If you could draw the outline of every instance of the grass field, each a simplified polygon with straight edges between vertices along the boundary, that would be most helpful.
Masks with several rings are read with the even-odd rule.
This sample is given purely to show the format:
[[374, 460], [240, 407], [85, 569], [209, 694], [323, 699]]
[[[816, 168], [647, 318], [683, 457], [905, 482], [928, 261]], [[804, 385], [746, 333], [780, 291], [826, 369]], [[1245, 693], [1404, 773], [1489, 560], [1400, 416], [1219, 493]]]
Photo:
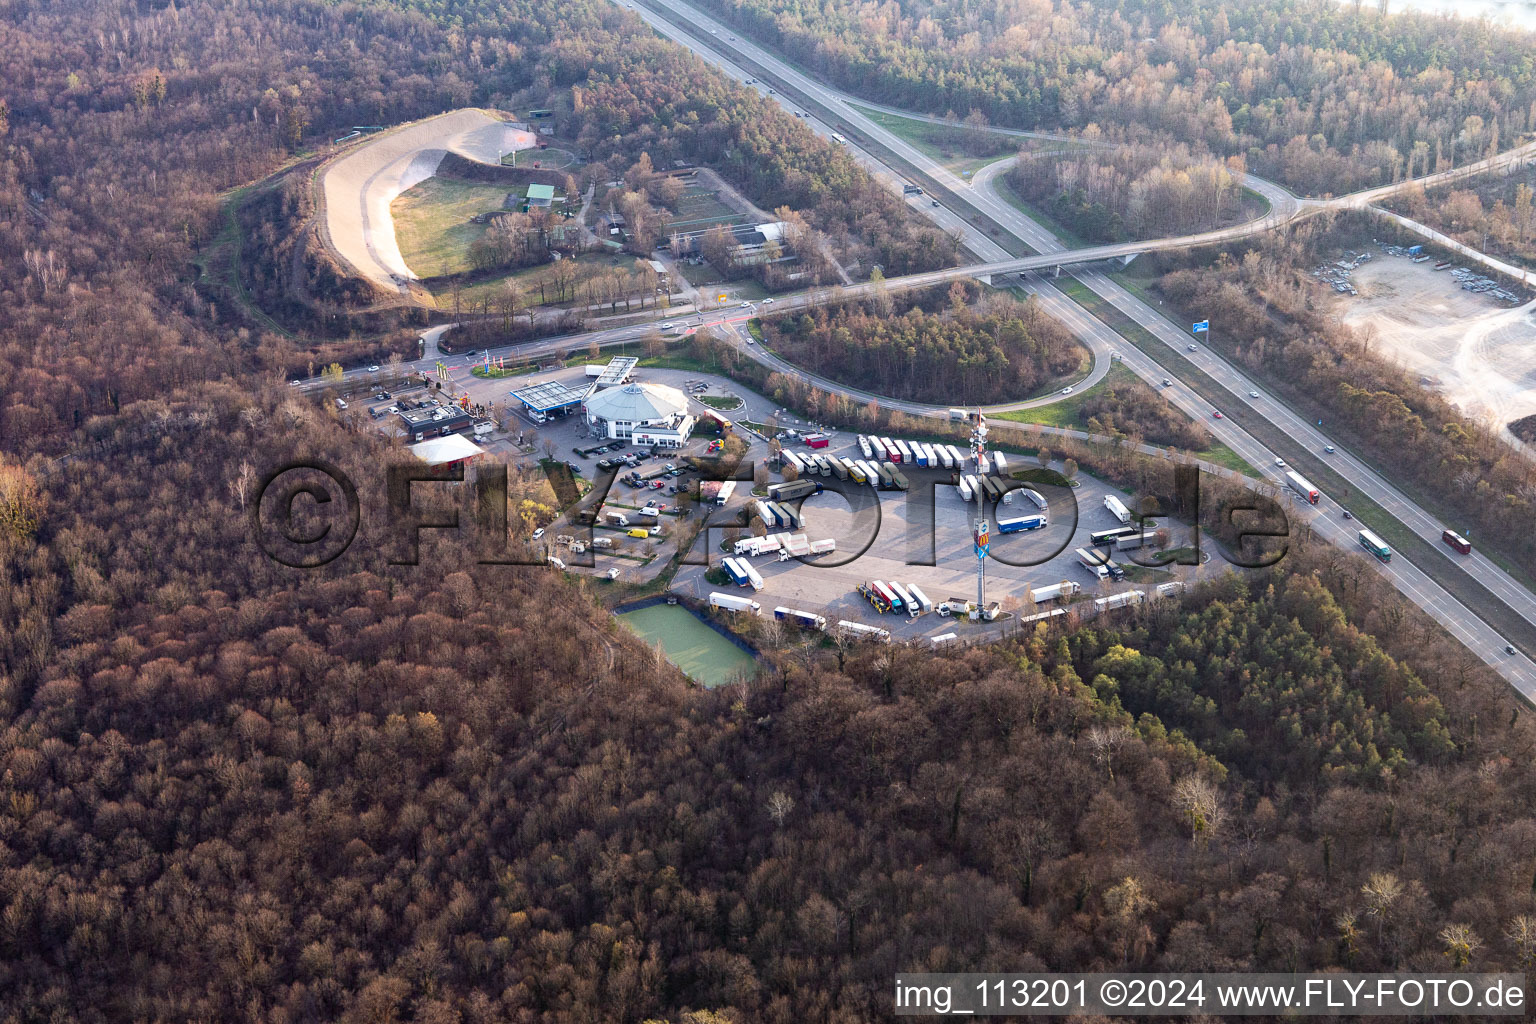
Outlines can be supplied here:
[[963, 127], [944, 125], [882, 112], [854, 104], [857, 109], [875, 122], [913, 145], [957, 174], [972, 172], [997, 160], [1041, 145], [1039, 140], [969, 130]]
[[718, 198], [714, 191], [690, 188], [681, 198], [672, 224], [673, 230], [686, 231], [701, 230], [715, 224], [733, 224], [745, 221], [746, 217]]
[[471, 269], [468, 254], [469, 247], [487, 228], [470, 222], [476, 214], [502, 209], [509, 189], [506, 185], [467, 182], [433, 176], [423, 181], [400, 195], [390, 206], [399, 246], [407, 265], [420, 277], [428, 278], [466, 272]]
[[[574, 302], [567, 296], [567, 302], [556, 302], [557, 290], [553, 285], [554, 263], [548, 263], [477, 281], [461, 289], [460, 299], [461, 309], [477, 310], [484, 299], [496, 301], [509, 282], [515, 284], [522, 293], [524, 301], [536, 305], [565, 306], [580, 305], [586, 302], [585, 290], [580, 284], [595, 275], [617, 267], [632, 268], [636, 258], [626, 254], [589, 254], [580, 257], [575, 264], [578, 275], [577, 295]], [[438, 287], [435, 295], [439, 309], [450, 309], [454, 300], [449, 288]], [[639, 302], [635, 299], [630, 307], [633, 312], [640, 309]], [[624, 302], [618, 302], [617, 312], [625, 312]], [[606, 306], [597, 314], [609, 312]], [[658, 302], [666, 297], [657, 294]]]
[[[1093, 386], [1055, 403], [1033, 409], [991, 414], [988, 418], [1071, 429], [1087, 429], [1080, 418], [1083, 404], [1090, 398], [1111, 387], [1122, 389], [1138, 388], [1148, 390], [1147, 386], [1133, 371], [1116, 362], [1111, 368], [1105, 379]], [[1204, 450], [1191, 453], [1198, 457], [1257, 478], [1257, 472], [1234, 451], [1221, 442], [1213, 442], [1212, 446]]]

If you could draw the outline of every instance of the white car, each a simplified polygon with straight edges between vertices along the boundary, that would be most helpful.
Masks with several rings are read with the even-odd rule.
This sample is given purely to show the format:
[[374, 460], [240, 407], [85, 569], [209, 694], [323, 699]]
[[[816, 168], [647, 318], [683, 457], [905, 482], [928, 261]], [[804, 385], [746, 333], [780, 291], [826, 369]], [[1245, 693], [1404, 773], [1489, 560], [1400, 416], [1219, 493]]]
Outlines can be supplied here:
[[545, 528], [541, 527], [534, 530], [532, 534], [532, 540], [540, 540], [545, 533]]
[[1172, 381], [1168, 378], [1163, 378], [1161, 383], [1163, 387], [1168, 387], [1172, 386]]
[[1259, 392], [1255, 390], [1249, 390], [1248, 394], [1250, 398], [1260, 398]]
[[750, 301], [744, 301], [739, 304], [739, 308], [751, 308], [752, 304]]
[[1335, 447], [1331, 445], [1325, 445], [1323, 450], [1327, 453], [1331, 454], [1336, 451]]
[[775, 301], [773, 297], [769, 297], [762, 300], [763, 304], [771, 304]]
[[370, 365], [368, 368], [368, 372], [373, 373], [380, 372], [380, 365]]
[[296, 379], [289, 382], [289, 386], [301, 386], [301, 381]]
[[671, 330], [675, 328], [675, 324], [671, 323], [664, 323], [660, 325], [660, 330]]
[[1284, 459], [1277, 457], [1275, 460], [1275, 465], [1279, 468], [1287, 468]]
[[1068, 395], [1072, 394], [1074, 390], [1074, 386], [1069, 386], [1062, 389], [1061, 394], [1064, 395]]

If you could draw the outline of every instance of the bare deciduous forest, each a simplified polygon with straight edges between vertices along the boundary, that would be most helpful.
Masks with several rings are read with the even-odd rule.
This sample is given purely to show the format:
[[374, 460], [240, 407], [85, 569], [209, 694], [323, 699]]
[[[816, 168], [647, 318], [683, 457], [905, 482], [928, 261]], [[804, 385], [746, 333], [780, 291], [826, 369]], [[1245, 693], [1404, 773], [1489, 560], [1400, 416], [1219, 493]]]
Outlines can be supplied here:
[[[0, 909], [0, 1020], [730, 1023], [888, 1020], [891, 973], [908, 969], [1528, 969], [1536, 955], [1536, 786], [1531, 725], [1498, 679], [1383, 586], [1360, 559], [1298, 541], [1284, 566], [1090, 628], [1041, 631], [941, 658], [884, 648], [796, 648], [766, 655], [753, 684], [704, 693], [622, 630], [586, 587], [549, 571], [477, 565], [468, 547], [431, 541], [418, 568], [391, 567], [381, 466], [399, 455], [280, 383], [315, 347], [261, 327], [200, 277], [199, 254], [230, 226], [220, 195], [270, 174], [340, 127], [393, 122], [518, 92], [586, 82], [621, 146], [671, 156], [657, 121], [720, 151], [753, 188], [824, 218], [815, 227], [914, 251], [899, 205], [849, 177], [865, 204], [824, 202], [822, 190], [852, 165], [798, 141], [804, 127], [761, 106], [713, 117], [734, 91], [604, 2], [335, 5], [305, 0], [153, 6], [20, 0], [0, 9]], [[362, 533], [345, 556], [315, 572], [282, 568], [255, 549], [248, 517], [261, 473], [288, 460], [323, 457], [359, 481]], [[666, 98], [696, 88], [708, 98], [684, 112]], [[330, 339], [324, 353], [387, 343]], [[608, 60], [624, 82], [593, 75]]]
[[1011, 128], [1097, 129], [1116, 141], [1184, 144], [1222, 157], [1242, 156], [1251, 171], [1308, 192], [1339, 194], [1464, 163], [1508, 144], [1536, 125], [1536, 65], [1525, 33], [1409, 11], [1382, 19], [1375, 4], [1338, 3], [1333, 0], [1258, 0], [1242, 4], [1205, 0], [1169, 4], [1160, 0], [991, 0], [962, 4], [936, 0], [897, 0], [879, 5], [833, 0], [812, 5], [765, 0], [703, 0], [746, 30], [860, 96], [926, 113], [981, 117]]

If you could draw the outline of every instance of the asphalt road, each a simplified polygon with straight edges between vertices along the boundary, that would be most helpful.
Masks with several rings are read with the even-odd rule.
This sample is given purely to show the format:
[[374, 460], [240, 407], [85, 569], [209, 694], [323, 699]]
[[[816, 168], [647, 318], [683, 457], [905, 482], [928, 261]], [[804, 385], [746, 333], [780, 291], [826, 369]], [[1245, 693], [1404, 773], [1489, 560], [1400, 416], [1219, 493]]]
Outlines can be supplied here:
[[[844, 94], [813, 79], [683, 0], [648, 0], [686, 19], [696, 31], [691, 35], [648, 10], [636, 8], [650, 24], [741, 79], [752, 77], [721, 53], [725, 48], [741, 54], [770, 75], [771, 83], [756, 83], [761, 90], [785, 84], [802, 99], [810, 100], [950, 189], [951, 193], [1020, 238], [1041, 256], [998, 259], [1001, 248], [961, 218], [934, 220], [948, 228], [958, 219], [967, 246], [988, 263], [964, 269], [968, 275], [994, 277], [1017, 271], [1060, 267], [1064, 247], [1052, 234], [987, 188], [997, 172], [983, 177], [983, 186], [970, 186], [916, 148], [865, 115]], [[1089, 287], [1176, 351], [1182, 350], [1210, 377], [1298, 442], [1321, 454], [1329, 441], [1323, 433], [1278, 402], [1266, 399], [1244, 374], [1205, 348], [1187, 354], [1188, 335], [1126, 290], [1097, 271], [1077, 275]], [[1504, 654], [1504, 638], [1400, 555], [1375, 567], [1528, 697], [1536, 700], [1536, 665], [1524, 656]], [[1267, 216], [1241, 225], [1164, 240], [1091, 247], [1070, 252], [1073, 262], [1095, 262], [1161, 248], [1186, 247], [1230, 240], [1266, 230], [1320, 209], [1362, 207], [1406, 185], [1385, 186], [1333, 200], [1301, 200], [1277, 185], [1249, 175], [1246, 183], [1271, 203]], [[1128, 366], [1155, 386], [1175, 377], [1112, 332], [1112, 342], [1102, 336], [1109, 329], [1051, 287], [1027, 281], [1049, 310], [1089, 342], [1100, 357], [1106, 344], [1115, 344]], [[1338, 450], [1330, 459], [1353, 484], [1438, 549], [1442, 525], [1352, 455]], [[1229, 419], [1214, 420], [1214, 409], [1181, 386], [1168, 389], [1170, 399], [1283, 489], [1285, 481], [1274, 454]], [[1527, 621], [1536, 624], [1536, 598], [1480, 553], [1462, 557], [1445, 550], [1444, 554]], [[1315, 527], [1319, 534], [1348, 548], [1357, 547], [1358, 522], [1342, 520], [1342, 509], [1325, 497]], [[1423, 179], [1427, 185], [1528, 160], [1536, 142], [1495, 157]], [[951, 272], [915, 277], [935, 284], [949, 279]], [[900, 178], [895, 170], [886, 167], [886, 175]]]
[[[695, 26], [693, 34], [643, 8], [634, 8], [647, 22], [739, 80], [757, 78], [725, 57], [726, 45], [879, 143], [941, 183], [969, 207], [987, 215], [1041, 254], [1014, 258], [957, 212], [915, 200], [913, 205], [947, 229], [957, 232], [984, 263], [889, 280], [879, 287], [895, 290], [941, 283], [964, 277], [990, 277], [1131, 255], [1157, 248], [1184, 247], [1234, 239], [1265, 230], [1318, 209], [1362, 206], [1402, 186], [1390, 186], [1334, 200], [1300, 200], [1271, 183], [1251, 178], [1247, 183], [1269, 199], [1272, 208], [1265, 217], [1246, 224], [1169, 239], [1066, 250], [1051, 234], [988, 189], [970, 187], [925, 155], [850, 106], [847, 97], [807, 77], [707, 15], [677, 0], [654, 0]], [[1536, 700], [1536, 665], [1523, 655], [1503, 654], [1505, 639], [1400, 555], [1388, 563], [1369, 563], [1527, 696]], [[1082, 383], [1089, 386], [1108, 371], [1107, 351], [1119, 351], [1126, 365], [1155, 386], [1175, 377], [1042, 280], [1031, 275], [1023, 283], [1047, 308], [1088, 342], [1096, 357], [1094, 373]], [[1300, 443], [1320, 452], [1327, 437], [1276, 401], [1247, 396], [1257, 389], [1236, 369], [1203, 348], [1186, 356], [1217, 382]], [[1264, 473], [1277, 488], [1284, 488], [1283, 472], [1275, 466], [1275, 455], [1229, 419], [1215, 420], [1209, 404], [1177, 385], [1165, 391], [1171, 401], [1208, 426], [1217, 437]], [[1442, 526], [1351, 455], [1327, 456], [1352, 483], [1436, 546]], [[1084, 283], [1178, 352], [1189, 344], [1183, 331], [1099, 272], [1086, 271], [1078, 275]], [[1526, 620], [1536, 624], [1536, 598], [1482, 555], [1458, 556], [1444, 553]], [[600, 346], [632, 342], [646, 336], [654, 325], [634, 325], [554, 338], [501, 350], [524, 360], [597, 341]], [[1310, 514], [1317, 533], [1349, 549], [1356, 548], [1357, 521], [1344, 521], [1338, 506], [1327, 498]], [[823, 289], [780, 298], [773, 308], [779, 311], [871, 294], [875, 286]], [[757, 315], [757, 305], [737, 311], [671, 318], [682, 325], [727, 328]], [[1536, 142], [1487, 161], [1426, 180], [1463, 175], [1528, 159]], [[894, 189], [906, 179], [868, 152], [850, 144], [856, 158]], [[786, 372], [809, 376], [744, 343], [742, 349]], [[881, 399], [885, 405], [933, 415], [943, 411]], [[813, 128], [826, 135], [842, 128], [807, 116]], [[406, 365], [429, 371], [435, 361], [429, 358]], [[817, 382], [834, 390], [858, 394], [831, 382]], [[368, 378], [368, 371], [351, 371], [346, 378]], [[1050, 396], [1014, 407], [1057, 400]], [[323, 386], [325, 382], [307, 382], [303, 387]]]

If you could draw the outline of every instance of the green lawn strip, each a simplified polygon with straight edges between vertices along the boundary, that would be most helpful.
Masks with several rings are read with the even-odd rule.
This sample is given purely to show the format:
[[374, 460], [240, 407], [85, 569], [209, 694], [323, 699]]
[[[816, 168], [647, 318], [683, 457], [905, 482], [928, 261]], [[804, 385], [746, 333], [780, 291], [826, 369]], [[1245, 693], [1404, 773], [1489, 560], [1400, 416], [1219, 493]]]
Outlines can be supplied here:
[[1449, 563], [1431, 543], [1421, 538], [1328, 465], [1279, 428], [1238, 401], [1228, 390], [1074, 278], [1069, 284], [1064, 280], [1056, 282], [1070, 297], [1141, 350], [1178, 375], [1183, 383], [1263, 444], [1287, 459], [1288, 464], [1317, 484], [1334, 499], [1348, 506], [1360, 523], [1378, 533], [1394, 551], [1400, 553], [1454, 597], [1507, 637], [1520, 637], [1525, 644], [1536, 645], [1536, 629], [1472, 578]]
[[1000, 198], [1032, 220], [1038, 223], [1070, 248], [1085, 248], [1105, 243], [1087, 240], [1040, 207], [1024, 199], [1007, 181], [1004, 175], [995, 180], [995, 194]]
[[1105, 378], [1093, 386], [1049, 404], [1033, 408], [987, 414], [989, 419], [997, 419], [1023, 423], [1078, 429], [1086, 429], [1079, 418], [1082, 407], [1086, 401], [1111, 387], [1124, 386], [1137, 379], [1132, 371], [1117, 363], [1112, 365]]
[[[988, 155], [969, 150], [966, 134], [975, 132], [979, 141], [983, 137], [1002, 139], [1006, 137], [982, 133], [962, 125], [938, 124], [920, 119], [896, 115], [855, 104], [850, 104], [871, 120], [914, 146], [958, 175], [972, 173], [991, 163], [1009, 156], [1007, 152]], [[1031, 142], [1027, 138], [1013, 137], [1012, 142], [1003, 142], [1004, 149], [1021, 147]]]
[[705, 395], [700, 397], [698, 401], [712, 408], [723, 411], [729, 411], [738, 408], [743, 404], [741, 398], [734, 396], [722, 397]]
[[249, 316], [263, 326], [287, 338], [293, 338], [294, 334], [256, 306], [245, 287], [240, 269], [243, 238], [236, 212], [245, 199], [259, 188], [270, 187], [275, 175], [260, 182], [238, 188], [227, 194], [223, 210], [225, 223], [206, 248], [207, 256], [201, 261], [201, 273], [209, 277], [235, 298]]

